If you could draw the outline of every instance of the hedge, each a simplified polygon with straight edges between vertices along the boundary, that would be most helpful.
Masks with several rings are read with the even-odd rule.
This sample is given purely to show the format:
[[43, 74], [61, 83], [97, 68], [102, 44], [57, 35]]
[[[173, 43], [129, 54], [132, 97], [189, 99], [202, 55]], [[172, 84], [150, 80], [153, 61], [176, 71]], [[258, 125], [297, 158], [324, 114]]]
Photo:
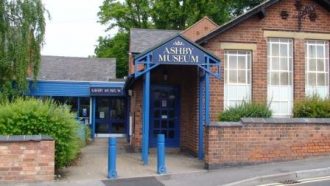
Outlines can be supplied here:
[[55, 141], [55, 167], [60, 168], [67, 165], [76, 158], [80, 150], [81, 144], [77, 133], [78, 123], [75, 119], [75, 115], [71, 113], [67, 106], [62, 106], [50, 100], [43, 101], [31, 98], [25, 99], [20, 98], [10, 103], [3, 103], [0, 107], [0, 135], [35, 135], [42, 134], [51, 136]]
[[295, 117], [306, 118], [330, 118], [330, 99], [328, 98], [324, 98], [324, 99], [316, 95], [312, 95], [314, 96], [306, 97], [304, 100], [298, 101], [294, 104], [293, 112], [293, 116]]
[[242, 102], [241, 104], [231, 107], [228, 108], [221, 113], [219, 114], [218, 119], [220, 121], [240, 121], [241, 118], [248, 117], [252, 117], [256, 118], [257, 117], [268, 118], [272, 116], [272, 112], [266, 104], [255, 103], [251, 102]]

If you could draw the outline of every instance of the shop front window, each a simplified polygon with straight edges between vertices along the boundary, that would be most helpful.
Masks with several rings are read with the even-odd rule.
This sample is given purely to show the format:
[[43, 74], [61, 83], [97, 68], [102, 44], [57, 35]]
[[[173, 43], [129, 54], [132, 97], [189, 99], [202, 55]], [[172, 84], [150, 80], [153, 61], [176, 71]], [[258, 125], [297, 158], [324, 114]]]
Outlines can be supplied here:
[[69, 107], [71, 111], [72, 112], [77, 113], [78, 109], [78, 102], [77, 97], [65, 97], [59, 96], [55, 96], [51, 98], [57, 103], [61, 104], [69, 106]]

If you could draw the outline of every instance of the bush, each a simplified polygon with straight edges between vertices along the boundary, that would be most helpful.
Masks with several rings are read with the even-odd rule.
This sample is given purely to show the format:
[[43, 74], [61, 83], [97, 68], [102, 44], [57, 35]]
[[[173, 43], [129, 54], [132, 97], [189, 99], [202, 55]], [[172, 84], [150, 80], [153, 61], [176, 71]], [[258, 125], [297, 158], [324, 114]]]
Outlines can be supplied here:
[[272, 113], [268, 106], [266, 104], [262, 104], [249, 102], [245, 102], [233, 107], [231, 107], [219, 114], [218, 120], [221, 121], [240, 121], [241, 118], [248, 117], [254, 117], [254, 118], [258, 117], [267, 118], [271, 117]]
[[60, 168], [69, 164], [73, 160], [75, 159], [79, 152], [80, 148], [80, 144], [77, 132], [78, 123], [75, 119], [75, 116], [71, 113], [67, 107], [59, 105], [50, 100], [43, 101], [34, 99], [18, 99], [10, 103], [5, 103], [0, 106], [0, 135], [35, 135], [42, 134], [51, 136], [55, 141], [55, 167]]
[[307, 118], [330, 118], [330, 100], [329, 98], [325, 99], [323, 99], [316, 95], [314, 95], [310, 97], [306, 97], [304, 100], [296, 102], [294, 105], [293, 112], [294, 117]]

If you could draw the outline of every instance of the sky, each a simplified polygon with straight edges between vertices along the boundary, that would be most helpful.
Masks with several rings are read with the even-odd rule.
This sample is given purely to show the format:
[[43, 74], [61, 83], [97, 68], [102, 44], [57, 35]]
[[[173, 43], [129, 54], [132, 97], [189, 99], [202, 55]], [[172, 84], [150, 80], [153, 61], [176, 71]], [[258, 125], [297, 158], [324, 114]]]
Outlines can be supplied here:
[[49, 12], [51, 17], [47, 22], [46, 28], [45, 43], [41, 53], [43, 55], [71, 56], [76, 57], [87, 57], [94, 54], [94, 50], [98, 37], [112, 34], [116, 31], [105, 32], [106, 27], [97, 22], [98, 19], [97, 14], [99, 8], [102, 4], [103, 0], [43, 0], [44, 5]]

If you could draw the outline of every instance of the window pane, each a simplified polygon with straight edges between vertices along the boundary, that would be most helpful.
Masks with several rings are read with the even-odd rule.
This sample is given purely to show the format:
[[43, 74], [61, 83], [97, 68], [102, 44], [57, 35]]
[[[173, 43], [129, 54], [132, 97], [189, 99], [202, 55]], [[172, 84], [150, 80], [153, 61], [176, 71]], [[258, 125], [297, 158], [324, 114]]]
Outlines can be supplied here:
[[321, 86], [325, 86], [326, 84], [326, 77], [324, 73], [320, 74], [321, 73], [317, 74], [317, 85]]
[[238, 83], [240, 83], [245, 84], [246, 82], [246, 71], [244, 70], [238, 70]]
[[280, 55], [281, 57], [285, 57], [288, 56], [288, 49], [286, 44], [281, 44], [280, 47]]
[[280, 69], [283, 70], [288, 70], [288, 59], [286, 58], [281, 58], [280, 61]]
[[228, 77], [227, 79], [228, 74], [228, 70], [225, 70], [224, 73], [224, 79], [225, 83], [228, 83]]
[[248, 80], [247, 78], [247, 83], [250, 84], [251, 82], [251, 74], [249, 69], [247, 72], [247, 76]]
[[320, 59], [318, 59], [317, 62], [317, 70], [320, 71], [324, 71], [325, 70], [324, 67], [324, 60]]
[[316, 60], [315, 59], [311, 59], [310, 61], [309, 59], [309, 71], [316, 71]]
[[272, 73], [271, 74], [271, 84], [274, 85], [279, 85], [279, 73], [275, 72], [274, 72]]
[[229, 70], [229, 83], [237, 83], [237, 71], [235, 70]]
[[320, 58], [324, 58], [325, 54], [324, 53], [324, 46], [317, 46], [317, 57]]
[[275, 57], [271, 58], [272, 62], [272, 66], [271, 70], [279, 70], [279, 58], [276, 57], [274, 58]]
[[244, 56], [238, 56], [238, 69], [246, 69], [247, 68], [246, 65], [246, 57]]
[[229, 63], [228, 61], [229, 65], [229, 69], [237, 69], [237, 57], [235, 56], [229, 56]]
[[309, 58], [314, 58], [316, 57], [315, 53], [316, 55], [316, 47], [312, 45], [309, 45]]
[[281, 81], [280, 84], [283, 85], [289, 85], [288, 73], [285, 72], [283, 73], [284, 72], [280, 73], [280, 77], [281, 75], [280, 80]]
[[272, 56], [279, 56], [279, 45], [277, 44], [272, 44]]
[[316, 73], [309, 73], [308, 76], [308, 85], [313, 86], [317, 85], [316, 84]]

